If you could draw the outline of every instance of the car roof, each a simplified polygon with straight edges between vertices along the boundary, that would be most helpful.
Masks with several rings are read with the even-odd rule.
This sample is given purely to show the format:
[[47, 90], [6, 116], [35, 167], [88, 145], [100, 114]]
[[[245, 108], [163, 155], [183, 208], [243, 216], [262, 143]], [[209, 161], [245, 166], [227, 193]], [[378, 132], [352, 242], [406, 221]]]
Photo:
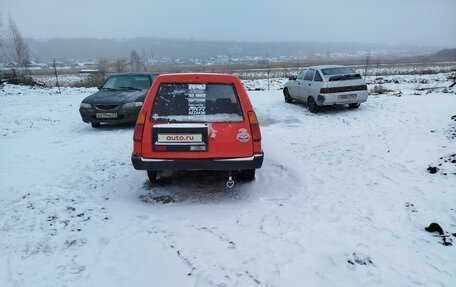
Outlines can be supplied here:
[[345, 67], [349, 67], [348, 66], [340, 65], [318, 65], [314, 66], [305, 67], [302, 69], [317, 69], [319, 70], [329, 68]]
[[207, 82], [231, 83], [239, 81], [239, 80], [236, 76], [227, 74], [207, 73], [176, 73], [174, 74], [162, 74], [157, 77], [157, 81], [164, 82], [174, 82], [172, 81], [179, 82], [202, 82], [200, 81]]
[[121, 76], [134, 75], [145, 76], [143, 75], [150, 76], [154, 76], [154, 77], [159, 75], [159, 73], [155, 73], [139, 72], [125, 72], [123, 73], [118, 73], [110, 75], [112, 76]]

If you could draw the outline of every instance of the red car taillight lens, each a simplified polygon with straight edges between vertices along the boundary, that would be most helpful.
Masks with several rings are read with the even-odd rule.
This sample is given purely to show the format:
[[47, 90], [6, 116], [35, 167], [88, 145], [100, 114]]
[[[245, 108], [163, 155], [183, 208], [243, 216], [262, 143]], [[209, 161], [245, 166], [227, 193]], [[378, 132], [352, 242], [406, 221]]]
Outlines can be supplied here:
[[334, 93], [344, 92], [357, 91], [362, 91], [367, 90], [367, 85], [358, 85], [356, 86], [347, 86], [341, 87], [325, 88], [321, 88], [320, 91], [321, 94]]
[[145, 124], [146, 116], [147, 113], [145, 111], [141, 111], [138, 116], [135, 129], [134, 132], [133, 140], [136, 141], [141, 141], [143, 136], [144, 124]]
[[141, 143], [143, 136], [144, 129], [144, 125], [146, 120], [147, 113], [145, 111], [141, 111], [138, 116], [135, 128], [133, 137], [134, 143], [134, 153], [141, 156], [142, 152]]
[[249, 111], [248, 114], [249, 122], [252, 134], [254, 153], [257, 154], [262, 152], [261, 141], [261, 133], [258, 120], [254, 111]]
[[256, 125], [250, 125], [252, 133], [252, 137], [254, 141], [261, 141], [261, 132], [258, 124], [254, 124]]
[[320, 91], [321, 95], [322, 94], [330, 93], [330, 89], [328, 88], [321, 88]]

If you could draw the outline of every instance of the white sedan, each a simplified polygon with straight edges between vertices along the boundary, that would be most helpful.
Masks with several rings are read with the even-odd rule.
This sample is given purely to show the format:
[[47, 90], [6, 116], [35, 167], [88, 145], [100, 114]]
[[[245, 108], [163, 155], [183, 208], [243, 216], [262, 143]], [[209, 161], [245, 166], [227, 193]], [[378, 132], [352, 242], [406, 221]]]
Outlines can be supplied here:
[[354, 109], [358, 108], [360, 104], [366, 101], [368, 96], [367, 86], [360, 74], [355, 72], [352, 68], [338, 65], [323, 65], [321, 66], [314, 66], [305, 68], [296, 76], [289, 77], [289, 81], [285, 85], [283, 90], [285, 102], [291, 103], [295, 100], [307, 104], [310, 112], [315, 113], [322, 106], [348, 104], [349, 108]]

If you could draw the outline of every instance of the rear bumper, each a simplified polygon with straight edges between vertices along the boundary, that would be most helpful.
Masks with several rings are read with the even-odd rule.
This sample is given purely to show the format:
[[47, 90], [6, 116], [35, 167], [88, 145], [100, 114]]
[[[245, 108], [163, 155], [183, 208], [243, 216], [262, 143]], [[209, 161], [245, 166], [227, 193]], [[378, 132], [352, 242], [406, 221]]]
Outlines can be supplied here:
[[161, 159], [145, 159], [134, 154], [131, 157], [134, 168], [138, 170], [233, 170], [256, 169], [261, 167], [263, 163], [264, 153], [250, 157], [242, 158], [218, 159], [181, 159], [177, 160]]
[[[330, 94], [321, 94], [317, 97], [317, 101], [318, 105], [334, 105], [343, 104], [362, 103], [366, 101], [368, 97], [368, 91], [357, 91], [355, 92], [334, 93]], [[347, 96], [350, 95], [356, 95], [356, 97], [352, 98], [344, 98], [342, 97]]]

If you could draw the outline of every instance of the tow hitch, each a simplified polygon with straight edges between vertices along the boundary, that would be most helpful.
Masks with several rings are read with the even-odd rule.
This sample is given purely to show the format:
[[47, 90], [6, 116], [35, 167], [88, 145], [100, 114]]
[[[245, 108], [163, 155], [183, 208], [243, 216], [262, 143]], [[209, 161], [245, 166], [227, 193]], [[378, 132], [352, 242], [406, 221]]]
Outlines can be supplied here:
[[226, 186], [231, 189], [234, 185], [235, 183], [233, 179], [232, 178], [231, 172], [228, 177], [228, 181], [226, 182]]

